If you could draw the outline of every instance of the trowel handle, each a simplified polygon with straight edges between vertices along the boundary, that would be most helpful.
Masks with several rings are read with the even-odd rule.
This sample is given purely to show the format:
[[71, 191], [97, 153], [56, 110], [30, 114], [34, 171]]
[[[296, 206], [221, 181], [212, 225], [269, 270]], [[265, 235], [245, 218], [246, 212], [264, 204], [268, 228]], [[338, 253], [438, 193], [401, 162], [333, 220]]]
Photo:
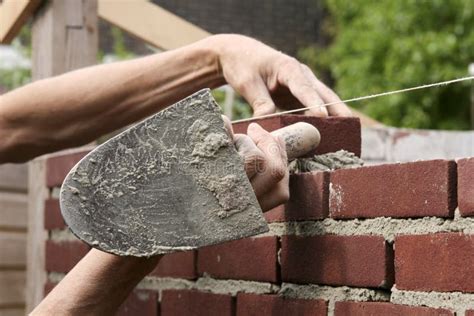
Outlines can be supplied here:
[[271, 132], [272, 135], [281, 137], [285, 141], [288, 160], [293, 160], [293, 159], [304, 155], [308, 153], [314, 149], [319, 145], [321, 137], [319, 132], [317, 128], [310, 124], [302, 122], [296, 123]]

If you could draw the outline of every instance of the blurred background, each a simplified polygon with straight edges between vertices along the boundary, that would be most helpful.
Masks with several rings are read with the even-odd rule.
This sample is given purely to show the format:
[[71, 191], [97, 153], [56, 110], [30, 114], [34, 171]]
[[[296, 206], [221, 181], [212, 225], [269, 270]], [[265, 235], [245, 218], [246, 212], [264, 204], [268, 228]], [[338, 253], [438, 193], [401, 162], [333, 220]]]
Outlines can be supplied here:
[[[201, 1], [179, 0], [153, 0], [153, 2], [211, 33], [239, 33], [254, 37], [308, 64], [324, 82], [333, 87], [343, 99], [367, 95], [465, 76], [469, 75], [469, 65], [474, 63], [474, 0], [399, 0], [395, 1], [351, 0], [259, 0], [213, 0]], [[468, 81], [439, 88], [418, 91], [349, 104], [354, 108], [388, 126], [430, 129], [461, 130], [474, 129], [474, 93], [473, 82]], [[31, 25], [26, 25], [11, 46], [0, 46], [0, 93], [27, 83], [31, 76]], [[100, 29], [98, 62], [107, 62], [132, 58], [158, 51], [100, 19]], [[242, 98], [235, 96], [228, 86], [214, 91], [214, 95], [226, 112], [235, 119], [251, 116], [251, 110]], [[473, 64], [470, 71], [474, 73]]]

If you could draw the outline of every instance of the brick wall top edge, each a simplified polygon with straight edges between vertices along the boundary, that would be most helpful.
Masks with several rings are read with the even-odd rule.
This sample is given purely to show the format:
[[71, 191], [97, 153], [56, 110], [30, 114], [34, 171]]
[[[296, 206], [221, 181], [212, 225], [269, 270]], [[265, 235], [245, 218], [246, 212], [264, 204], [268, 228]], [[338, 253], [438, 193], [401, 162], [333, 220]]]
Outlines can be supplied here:
[[334, 218], [356, 218], [391, 217], [422, 217], [429, 216], [452, 217], [457, 204], [457, 194], [456, 163], [452, 160], [437, 159], [402, 163], [377, 165], [350, 169], [340, 169], [330, 173], [330, 187], [329, 210], [330, 216]]

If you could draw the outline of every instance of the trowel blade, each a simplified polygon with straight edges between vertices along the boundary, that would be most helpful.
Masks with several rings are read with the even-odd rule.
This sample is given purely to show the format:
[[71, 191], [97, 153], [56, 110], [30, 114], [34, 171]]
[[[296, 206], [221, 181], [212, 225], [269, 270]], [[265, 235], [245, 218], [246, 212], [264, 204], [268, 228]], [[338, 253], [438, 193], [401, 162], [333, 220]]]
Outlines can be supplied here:
[[268, 227], [243, 167], [243, 163], [226, 131], [217, 105], [208, 90], [202, 90], [143, 121], [99, 146], [82, 159], [70, 172], [62, 185], [60, 199], [62, 215], [69, 227], [75, 235], [93, 247], [116, 255], [148, 256], [196, 248], [251, 236], [268, 231]]

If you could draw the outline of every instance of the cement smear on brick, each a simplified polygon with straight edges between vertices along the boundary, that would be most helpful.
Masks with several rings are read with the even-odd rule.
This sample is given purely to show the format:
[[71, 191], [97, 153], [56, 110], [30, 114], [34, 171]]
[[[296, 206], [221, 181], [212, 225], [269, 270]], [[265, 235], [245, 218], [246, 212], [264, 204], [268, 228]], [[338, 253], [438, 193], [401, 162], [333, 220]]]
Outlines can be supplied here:
[[276, 223], [270, 223], [270, 232], [260, 236], [275, 235], [279, 236], [286, 235], [299, 235], [306, 236], [330, 234], [351, 236], [356, 235], [377, 235], [382, 236], [389, 242], [393, 242], [396, 235], [405, 234], [424, 234], [444, 232], [461, 232], [465, 234], [474, 234], [474, 218], [467, 218], [457, 217], [454, 219], [445, 219], [434, 217], [428, 217], [417, 219], [397, 219], [385, 217], [378, 217], [380, 218], [368, 219], [341, 220], [327, 219], [319, 221]]
[[465, 310], [474, 309], [474, 294], [470, 293], [452, 292], [445, 293], [439, 292], [423, 292], [399, 290], [394, 287], [393, 286], [391, 300], [393, 303], [406, 305], [419, 306], [424, 306], [436, 308], [445, 308], [456, 312], [456, 315], [464, 315]]
[[312, 299], [320, 299], [328, 301], [328, 315], [334, 315], [335, 302], [340, 301], [390, 301], [390, 293], [382, 291], [362, 288], [353, 288], [344, 286], [342, 287], [337, 287], [314, 285], [300, 285], [285, 283], [283, 283], [281, 289], [278, 294], [289, 298]]
[[364, 163], [362, 159], [358, 157], [353, 153], [349, 152], [345, 150], [340, 150], [333, 153], [329, 153], [318, 155], [308, 158], [298, 158], [292, 161], [289, 165], [289, 169], [291, 173], [296, 173], [316, 171], [330, 171], [340, 169], [354, 168], [363, 166]]

